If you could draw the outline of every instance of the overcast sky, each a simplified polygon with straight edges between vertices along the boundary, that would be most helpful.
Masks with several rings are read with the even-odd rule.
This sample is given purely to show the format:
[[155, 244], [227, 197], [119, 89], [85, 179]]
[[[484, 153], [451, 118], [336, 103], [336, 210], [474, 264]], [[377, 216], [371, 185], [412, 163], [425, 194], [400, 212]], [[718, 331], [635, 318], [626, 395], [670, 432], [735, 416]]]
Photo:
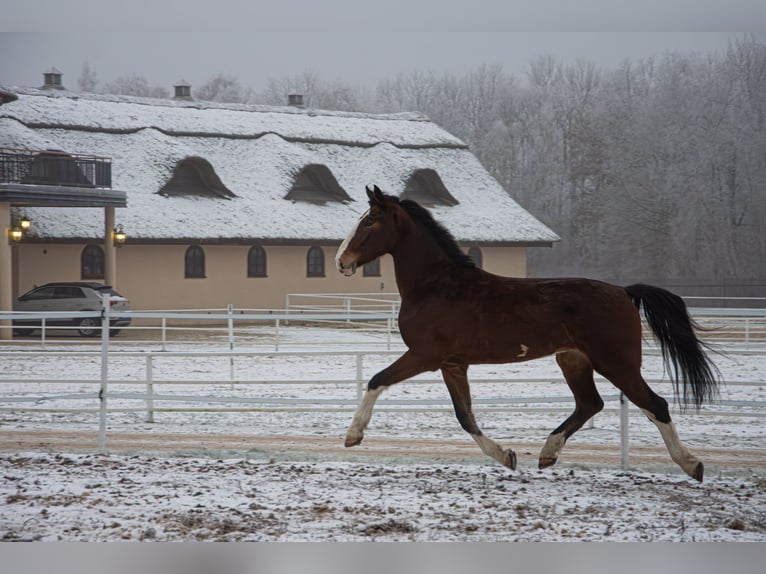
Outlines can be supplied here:
[[3, 21], [0, 25], [0, 86], [40, 86], [43, 71], [53, 65], [64, 73], [63, 84], [75, 90], [84, 61], [95, 69], [102, 83], [133, 72], [144, 75], [151, 84], [169, 88], [181, 78], [198, 87], [217, 72], [235, 75], [244, 86], [261, 90], [269, 78], [292, 76], [310, 70], [324, 80], [340, 80], [354, 84], [374, 85], [376, 81], [414, 70], [463, 73], [483, 64], [501, 64], [506, 71], [522, 76], [530, 59], [549, 53], [566, 62], [585, 57], [609, 68], [626, 58], [635, 59], [661, 55], [668, 51], [723, 52], [731, 39], [741, 38], [744, 31], [756, 33], [760, 40], [766, 39], [766, 2], [759, 0], [644, 0], [635, 3], [618, 0], [542, 0], [519, 2], [504, 0], [465, 0], [457, 4], [442, 0], [380, 0], [370, 3], [358, 0], [288, 0], [265, 2], [250, 0], [216, 0], [202, 4], [182, 0], [134, 0], [122, 3], [105, 0], [25, 0], [3, 10]]

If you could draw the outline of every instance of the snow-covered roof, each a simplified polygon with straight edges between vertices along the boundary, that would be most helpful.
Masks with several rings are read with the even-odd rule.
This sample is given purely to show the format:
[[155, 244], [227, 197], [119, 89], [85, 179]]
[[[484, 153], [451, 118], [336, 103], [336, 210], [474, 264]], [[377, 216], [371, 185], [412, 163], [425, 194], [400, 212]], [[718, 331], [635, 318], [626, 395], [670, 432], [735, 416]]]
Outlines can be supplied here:
[[[515, 243], [547, 243], [558, 240], [558, 236], [518, 205], [487, 172], [464, 143], [422, 115], [413, 113], [380, 115], [322, 111], [289, 107], [250, 106], [15, 89], [18, 99], [0, 107], [0, 146], [40, 150], [54, 149], [73, 154], [90, 154], [112, 158], [112, 188], [127, 192], [128, 207], [116, 209], [116, 221], [124, 226], [131, 239], [158, 240], [190, 239], [209, 240], [341, 240], [367, 206], [365, 186], [375, 184], [388, 193], [400, 195], [408, 179], [417, 170], [434, 169], [459, 205], [433, 207], [434, 216], [448, 227], [459, 241]], [[89, 209], [29, 208], [35, 223], [33, 235], [43, 238], [99, 238], [103, 232], [103, 222]], [[169, 181], [178, 162], [188, 157], [204, 158], [234, 197], [166, 197], [156, 193]], [[319, 204], [285, 199], [298, 173], [308, 165], [325, 165], [353, 201]]]

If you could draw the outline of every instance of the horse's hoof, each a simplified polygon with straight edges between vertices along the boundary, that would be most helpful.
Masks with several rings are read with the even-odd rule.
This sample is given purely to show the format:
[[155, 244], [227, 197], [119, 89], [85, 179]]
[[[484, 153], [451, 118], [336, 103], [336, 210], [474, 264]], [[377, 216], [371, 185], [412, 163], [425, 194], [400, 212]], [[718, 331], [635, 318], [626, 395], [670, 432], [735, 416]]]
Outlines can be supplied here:
[[517, 458], [515, 452], [510, 449], [505, 452], [505, 460], [504, 465], [512, 470], [515, 470], [517, 462]]
[[704, 470], [704, 466], [702, 462], [698, 462], [690, 476], [699, 482], [703, 481]]
[[549, 467], [553, 465], [557, 462], [557, 458], [544, 457], [546, 458], [541, 457], [538, 463], [538, 467], [539, 469], [543, 469]]
[[345, 447], [352, 447], [358, 445], [362, 442], [363, 438], [363, 435], [355, 436], [349, 436], [347, 435], [344, 443]]

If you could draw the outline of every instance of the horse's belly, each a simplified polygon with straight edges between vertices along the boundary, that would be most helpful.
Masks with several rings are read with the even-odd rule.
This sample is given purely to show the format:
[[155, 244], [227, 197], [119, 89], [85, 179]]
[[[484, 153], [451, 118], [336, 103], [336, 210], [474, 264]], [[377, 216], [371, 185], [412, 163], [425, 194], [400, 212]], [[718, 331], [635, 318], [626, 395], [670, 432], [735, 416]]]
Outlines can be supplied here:
[[563, 338], [548, 330], [545, 337], [529, 333], [525, 338], [524, 333], [514, 332], [497, 333], [487, 329], [479, 331], [468, 328], [462, 330], [442, 329], [420, 329], [409, 333], [407, 329], [402, 330], [402, 336], [405, 343], [413, 352], [426, 356], [439, 356], [445, 361], [469, 364], [494, 364], [526, 361], [550, 355], [566, 349], [570, 346]]

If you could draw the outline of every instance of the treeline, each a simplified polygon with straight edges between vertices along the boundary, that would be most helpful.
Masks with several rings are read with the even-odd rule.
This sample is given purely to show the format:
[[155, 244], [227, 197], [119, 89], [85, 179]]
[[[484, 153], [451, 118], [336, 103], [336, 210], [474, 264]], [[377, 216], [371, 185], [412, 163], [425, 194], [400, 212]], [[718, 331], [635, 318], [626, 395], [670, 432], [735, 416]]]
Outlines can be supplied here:
[[[258, 93], [241, 86], [235, 77], [218, 74], [193, 92], [196, 99], [284, 105], [288, 93], [303, 93], [307, 107], [372, 112], [420, 111], [469, 144], [482, 163], [519, 203], [558, 233], [563, 240], [552, 249], [530, 249], [530, 274], [540, 276], [584, 275], [622, 282], [645, 278], [670, 280], [681, 278], [715, 281], [766, 279], [766, 46], [747, 36], [731, 44], [725, 53], [705, 54], [670, 53], [643, 61], [625, 61], [615, 69], [602, 69], [587, 60], [566, 65], [547, 55], [530, 62], [525, 77], [513, 77], [498, 66], [482, 66], [465, 75], [415, 72], [380, 81], [373, 90], [338, 82], [325, 82], [310, 71], [295, 77], [270, 80], [266, 90]], [[104, 91], [152, 95], [116, 90], [115, 82]]]

